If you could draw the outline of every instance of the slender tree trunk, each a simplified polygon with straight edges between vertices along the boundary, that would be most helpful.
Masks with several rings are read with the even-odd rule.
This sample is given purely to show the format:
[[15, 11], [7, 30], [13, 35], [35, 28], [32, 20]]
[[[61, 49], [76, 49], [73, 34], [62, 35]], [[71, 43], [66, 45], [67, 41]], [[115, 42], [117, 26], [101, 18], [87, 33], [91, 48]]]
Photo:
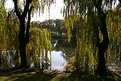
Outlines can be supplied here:
[[77, 46], [77, 42], [76, 33], [77, 30], [76, 29], [75, 23], [73, 26], [75, 27], [72, 29], [72, 37], [71, 38], [73, 46], [76, 47]]
[[15, 66], [18, 66], [19, 64], [19, 60], [18, 49], [16, 49], [16, 58], [15, 62], [16, 60], [15, 64], [16, 62]]
[[45, 52], [45, 63], [46, 61], [45, 65], [45, 69], [48, 69], [48, 55], [46, 50]]

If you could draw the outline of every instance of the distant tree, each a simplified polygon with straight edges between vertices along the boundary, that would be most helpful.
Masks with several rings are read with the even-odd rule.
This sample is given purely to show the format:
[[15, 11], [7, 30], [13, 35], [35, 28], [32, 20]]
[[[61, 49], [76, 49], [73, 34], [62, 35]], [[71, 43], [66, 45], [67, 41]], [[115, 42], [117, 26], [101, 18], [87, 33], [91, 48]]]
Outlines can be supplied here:
[[40, 27], [42, 23], [39, 21], [32, 21], [31, 24], [32, 29], [34, 27], [38, 27], [39, 28]]
[[54, 21], [55, 25], [59, 34], [61, 34], [61, 30], [63, 22], [63, 20], [57, 19], [55, 20]]
[[56, 20], [50, 19], [51, 20], [46, 20], [41, 23], [42, 24], [38, 26], [41, 28], [44, 28], [49, 29], [53, 32], [55, 32], [61, 34], [63, 22], [63, 20], [57, 19]]

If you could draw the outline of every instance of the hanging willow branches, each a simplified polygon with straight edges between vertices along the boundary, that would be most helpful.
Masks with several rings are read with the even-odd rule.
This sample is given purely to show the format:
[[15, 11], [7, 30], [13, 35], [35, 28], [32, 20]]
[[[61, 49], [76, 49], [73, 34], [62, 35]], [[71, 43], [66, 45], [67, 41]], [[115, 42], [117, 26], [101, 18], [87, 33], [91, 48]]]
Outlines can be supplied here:
[[27, 53], [29, 57], [29, 54], [31, 54], [30, 51], [32, 51], [32, 55], [34, 56], [34, 59], [37, 64], [38, 66], [40, 62], [40, 59], [37, 58], [41, 58], [42, 63], [44, 64], [46, 62], [47, 63], [51, 62], [50, 61], [48, 57], [48, 49], [50, 52], [50, 56], [51, 54], [51, 38], [50, 31], [46, 29], [41, 29], [34, 27], [36, 28], [31, 28], [30, 31], [30, 41], [27, 46], [27, 52], [29, 53]]
[[[115, 2], [117, 1], [113, 0], [108, 0], [110, 1], [104, 0], [64, 0], [65, 5], [64, 9], [65, 23], [66, 30], [67, 29], [68, 38], [69, 42], [71, 38], [73, 33], [72, 32], [73, 28], [76, 28], [76, 35], [77, 43], [76, 54], [75, 58], [77, 61], [75, 62], [76, 64], [77, 69], [80, 68], [81, 63], [84, 62], [88, 65], [89, 63], [89, 57], [92, 53], [94, 55], [93, 58], [94, 60], [98, 62], [98, 67], [97, 69], [99, 73], [103, 73], [106, 72], [105, 65], [104, 53], [105, 53], [108, 47], [109, 42], [107, 30], [110, 23], [111, 26], [110, 20], [107, 18], [107, 22], [106, 20], [107, 15], [109, 18], [110, 16], [110, 15], [106, 14], [108, 11], [112, 11], [112, 5], [116, 5]], [[118, 32], [121, 32], [120, 31], [119, 20], [121, 19], [117, 18], [119, 17], [121, 16], [118, 16], [115, 18], [115, 16], [112, 16], [114, 19], [120, 19], [118, 20], [117, 24], [115, 21], [115, 25], [117, 25], [116, 27], [112, 26], [114, 30], [115, 31], [108, 31], [111, 32], [109, 33], [114, 35], [116, 34], [111, 33], [112, 32], [117, 31], [116, 37], [120, 37]], [[106, 24], [107, 24], [108, 20], [109, 22], [107, 26]], [[98, 61], [97, 58], [97, 53], [98, 55]], [[116, 38], [116, 42], [117, 42], [117, 38]], [[80, 60], [81, 58], [82, 56], [82, 60]], [[84, 66], [87, 67], [88, 69], [88, 66]], [[76, 25], [73, 24], [77, 23], [76, 24]], [[109, 39], [112, 40], [112, 39], [113, 38]], [[85, 60], [88, 59], [87, 61]], [[117, 26], [118, 28], [116, 28]], [[102, 70], [101, 68], [102, 66]], [[120, 3], [120, 0], [119, 1]], [[118, 31], [117, 30], [118, 29]]]

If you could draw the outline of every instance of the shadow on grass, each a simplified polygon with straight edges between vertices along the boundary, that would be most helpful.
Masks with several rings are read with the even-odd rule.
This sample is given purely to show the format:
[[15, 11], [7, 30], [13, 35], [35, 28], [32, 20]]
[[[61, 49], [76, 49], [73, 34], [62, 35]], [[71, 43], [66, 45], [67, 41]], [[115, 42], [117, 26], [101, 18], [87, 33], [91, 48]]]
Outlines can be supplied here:
[[0, 69], [0, 81], [121, 81], [121, 76], [118, 75], [118, 74], [110, 72], [107, 73], [107, 76], [104, 76], [100, 77], [96, 75], [92, 74], [93, 75], [89, 74], [82, 72], [77, 72], [79, 73], [75, 72], [69, 73], [60, 72], [60, 73], [56, 71], [57, 72], [51, 71], [44, 71], [44, 72], [37, 70], [27, 69], [13, 68], [10, 68], [6, 69]]
[[101, 77], [97, 75], [91, 74], [89, 74], [82, 72], [81, 73], [79, 72], [80, 73], [74, 72], [72, 73], [68, 74], [70, 73], [64, 73], [66, 74], [61, 76], [63, 77], [53, 77], [55, 78], [51, 81], [121, 81], [121, 76], [117, 75], [114, 74], [116, 73], [109, 72], [108, 71], [107, 76], [103, 76]]
[[5, 69], [0, 69], [0, 81], [48, 81], [53, 78], [54, 75], [52, 75], [48, 73], [43, 72], [38, 70], [36, 71], [31, 69], [27, 69], [13, 68], [9, 68]]

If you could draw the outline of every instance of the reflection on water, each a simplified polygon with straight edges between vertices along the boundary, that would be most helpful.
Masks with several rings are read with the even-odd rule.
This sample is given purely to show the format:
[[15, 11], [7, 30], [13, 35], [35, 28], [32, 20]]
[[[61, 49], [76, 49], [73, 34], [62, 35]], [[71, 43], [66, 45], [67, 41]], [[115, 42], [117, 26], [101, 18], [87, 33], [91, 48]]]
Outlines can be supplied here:
[[[47, 64], [45, 60], [44, 64], [44, 69], [59, 70], [61, 71], [64, 70], [64, 66], [66, 65], [69, 60], [69, 58], [70, 58], [75, 55], [75, 49], [74, 47], [63, 40], [53, 40], [52, 42], [52, 46], [51, 57], [49, 51], [48, 53], [48, 57], [50, 61], [49, 60]], [[1, 51], [0, 54], [0, 67], [14, 67], [18, 65], [19, 65], [18, 55], [16, 50], [8, 50], [6, 51]], [[113, 71], [114, 70], [118, 69], [121, 70], [120, 66], [121, 68], [121, 66], [117, 58], [113, 58], [112, 57], [114, 57], [114, 54], [111, 54], [110, 58], [111, 57], [111, 58], [108, 62], [107, 60], [107, 65], [109, 69]], [[35, 68], [36, 62], [34, 60], [33, 55], [29, 55], [31, 56], [27, 57], [28, 59], [28, 64], [30, 67], [31, 68]], [[38, 58], [40, 62], [39, 63], [40, 68], [42, 68], [42, 64], [41, 53], [39, 58]]]
[[[67, 63], [65, 59], [63, 58], [62, 53], [63, 55], [62, 51], [51, 51], [51, 64], [50, 69], [52, 70], [56, 70], [63, 71], [64, 69], [63, 68], [66, 64]], [[30, 66], [31, 68], [35, 68], [34, 63], [36, 62], [33, 61]], [[50, 59], [50, 55], [48, 51], [48, 56]], [[41, 64], [40, 63], [40, 65], [41, 65]], [[49, 69], [49, 68], [48, 67], [48, 69]]]
[[1, 51], [0, 54], [0, 67], [15, 67], [17, 63], [16, 59], [17, 61], [16, 56], [17, 58], [16, 50], [9, 50], [5, 51]]
[[[52, 49], [51, 53], [51, 57], [50, 54], [50, 50], [48, 53], [48, 57], [51, 62], [50, 66], [49, 64], [48, 67], [48, 69], [55, 70], [61, 70], [59, 71], [65, 70], [63, 68], [66, 64], [67, 62], [65, 58], [63, 56], [64, 54], [60, 48], [61, 47], [58, 47], [57, 43], [59, 42], [56, 40], [57, 41], [53, 41], [52, 44], [53, 48], [52, 46], [53, 51]], [[16, 50], [8, 50], [6, 51], [1, 51], [0, 54], [0, 67], [14, 67], [18, 65], [18, 58], [14, 58], [18, 56], [18, 53], [17, 55]], [[32, 56], [28, 57], [28, 63], [30, 66], [30, 68], [35, 68], [35, 63], [36, 63], [33, 58], [33, 54]], [[42, 66], [41, 61], [42, 61], [41, 58], [41, 54], [39, 60], [40, 58], [40, 68]], [[47, 69], [47, 68], [43, 68], [46, 69]]]
[[[51, 63], [52, 63], [50, 67], [51, 67], [51, 70], [61, 70], [62, 71], [64, 66], [65, 66], [67, 62], [66, 61], [63, 57], [62, 53], [63, 55], [62, 51], [52, 51], [51, 54], [51, 60], [52, 58]], [[1, 54], [0, 53], [1, 57], [5, 57], [3, 58], [2, 59], [4, 60], [1, 60], [1, 67], [5, 67], [3, 66], [7, 67], [6, 66], [12, 67], [15, 67], [15, 65], [13, 61], [12, 62], [13, 57], [16, 57], [15, 51], [14, 54], [10, 54], [10, 52], [5, 52]], [[35, 68], [34, 63], [36, 62], [32, 61], [30, 64], [31, 69], [32, 68]], [[5, 66], [5, 60], [6, 60], [7, 64]], [[50, 54], [48, 53], [49, 58], [50, 58]], [[4, 58], [5, 58], [5, 59], [4, 59]]]
[[67, 63], [65, 59], [64, 59], [62, 55], [62, 51], [52, 51], [52, 67], [51, 65], [52, 70], [63, 70], [63, 68], [66, 64]]

